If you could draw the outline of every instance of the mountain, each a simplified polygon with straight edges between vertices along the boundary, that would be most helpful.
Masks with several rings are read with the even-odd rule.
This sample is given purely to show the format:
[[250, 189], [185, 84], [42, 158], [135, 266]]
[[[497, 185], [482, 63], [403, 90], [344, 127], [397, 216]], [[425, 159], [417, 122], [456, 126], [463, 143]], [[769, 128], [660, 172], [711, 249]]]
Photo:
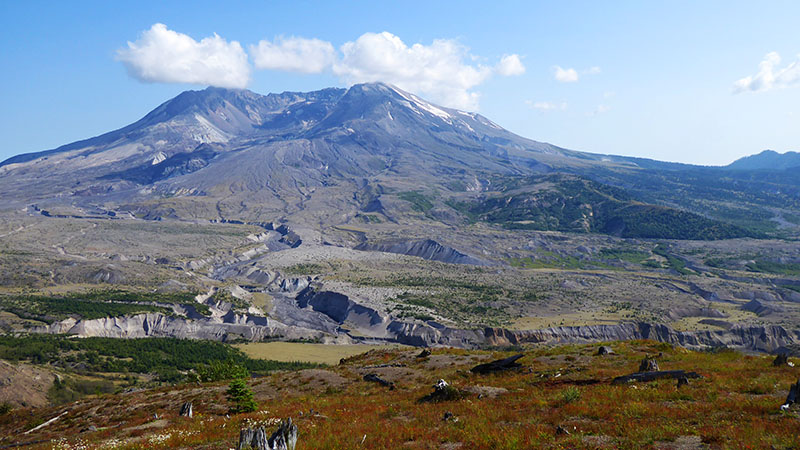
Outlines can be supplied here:
[[481, 116], [437, 107], [414, 96], [384, 84], [355, 85], [348, 90], [330, 89], [308, 93], [287, 93], [262, 96], [249, 91], [212, 88], [197, 92], [185, 92], [160, 106], [140, 120], [119, 130], [43, 152], [17, 156], [0, 163], [0, 173], [5, 181], [0, 188], [7, 198], [41, 201], [57, 191], [72, 196], [116, 193], [118, 197], [133, 197], [141, 185], [174, 179], [154, 187], [156, 191], [173, 193], [182, 189], [207, 190], [226, 182], [206, 173], [192, 179], [176, 179], [205, 168], [214, 160], [215, 170], [231, 179], [245, 180], [247, 190], [260, 191], [269, 183], [320, 185], [329, 177], [366, 177], [389, 169], [403, 175], [424, 166], [433, 174], [468, 169], [490, 170], [505, 173], [525, 173], [533, 168], [546, 167], [531, 156], [539, 154], [557, 157], [569, 153], [553, 146], [523, 139], [508, 132]]
[[[608, 233], [622, 236], [703, 239], [763, 235], [763, 220], [742, 220], [732, 209], [797, 206], [799, 188], [791, 182], [723, 176], [709, 168], [574, 151], [514, 135], [481, 115], [438, 106], [385, 83], [367, 83], [341, 89], [261, 95], [245, 90], [212, 88], [182, 93], [127, 127], [51, 150], [16, 156], [0, 163], [0, 194], [11, 208], [37, 207], [51, 211], [77, 211], [101, 208], [146, 219], [166, 218], [282, 222], [322, 229], [355, 221], [377, 221], [405, 226], [427, 221], [456, 226], [476, 220], [509, 228]], [[524, 207], [500, 213], [503, 202]]]
[[746, 170], [771, 170], [775, 171], [784, 170], [795, 168], [800, 168], [800, 153], [794, 152], [779, 153], [771, 150], [765, 150], [758, 154], [744, 157], [737, 160], [725, 167], [726, 169], [739, 171]]

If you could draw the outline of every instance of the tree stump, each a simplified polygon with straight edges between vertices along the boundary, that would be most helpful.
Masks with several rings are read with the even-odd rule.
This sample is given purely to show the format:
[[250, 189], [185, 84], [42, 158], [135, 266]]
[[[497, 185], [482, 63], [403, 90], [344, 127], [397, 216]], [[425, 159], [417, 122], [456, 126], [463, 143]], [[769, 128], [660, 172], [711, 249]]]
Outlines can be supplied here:
[[428, 349], [423, 349], [420, 354], [419, 354], [415, 357], [420, 358], [425, 358], [431, 355], [431, 351]]
[[659, 367], [657, 361], [653, 359], [646, 358], [641, 361], [640, 366], [638, 372], [659, 372]]
[[251, 449], [258, 450], [268, 450], [266, 432], [264, 427], [257, 427], [253, 428], [247, 428], [240, 430], [239, 442], [236, 450], [247, 450]]
[[606, 346], [600, 346], [598, 350], [597, 355], [599, 356], [611, 354], [614, 354], [614, 352], [610, 347]]
[[773, 362], [772, 365], [777, 367], [780, 366], [789, 365], [788, 356], [789, 355], [785, 353], [781, 353], [776, 356], [776, 357]]
[[191, 418], [193, 417], [193, 409], [192, 402], [186, 402], [181, 405], [179, 416]]
[[278, 429], [268, 438], [264, 426], [259, 427], [247, 428], [241, 430], [237, 450], [295, 450], [297, 441], [297, 426], [292, 422], [291, 418], [287, 418], [286, 420], [282, 421]]
[[795, 384], [791, 385], [790, 389], [785, 402], [781, 407], [781, 410], [788, 410], [793, 404], [797, 402], [798, 398], [800, 395], [800, 380]]
[[280, 426], [271, 436], [268, 441], [269, 449], [274, 450], [295, 450], [297, 439], [297, 426], [292, 422], [291, 418], [288, 418], [284, 421], [282, 421]]

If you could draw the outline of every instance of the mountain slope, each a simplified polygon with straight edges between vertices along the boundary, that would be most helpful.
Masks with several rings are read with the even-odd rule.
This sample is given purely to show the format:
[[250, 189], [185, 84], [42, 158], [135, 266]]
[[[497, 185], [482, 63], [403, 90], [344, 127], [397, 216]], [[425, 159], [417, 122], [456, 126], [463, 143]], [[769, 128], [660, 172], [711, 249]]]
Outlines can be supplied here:
[[[472, 215], [490, 223], [508, 212], [487, 214], [491, 199], [503, 197], [497, 186], [548, 173], [563, 172], [595, 184], [612, 186], [629, 197], [612, 210], [631, 214], [593, 216], [590, 226], [565, 226], [558, 217], [580, 217], [586, 209], [578, 196], [562, 204], [568, 209], [558, 212], [548, 206], [536, 213], [541, 225], [535, 229], [600, 232], [625, 235], [638, 228], [653, 211], [678, 218], [677, 209], [686, 209], [689, 216], [667, 222], [690, 222], [698, 232], [693, 238], [756, 235], [741, 228], [724, 227], [713, 214], [734, 199], [746, 199], [753, 204], [781, 205], [788, 189], [776, 189], [778, 197], [764, 200], [755, 188], [759, 182], [739, 177], [717, 193], [703, 187], [716, 177], [709, 169], [638, 159], [577, 152], [516, 136], [478, 114], [438, 106], [384, 83], [367, 83], [345, 89], [329, 89], [306, 93], [288, 92], [263, 96], [249, 91], [213, 88], [184, 92], [126, 128], [43, 152], [17, 156], [0, 163], [0, 196], [9, 200], [8, 207], [83, 208], [107, 207], [143, 218], [221, 219], [247, 221], [286, 221], [319, 229], [356, 220], [373, 220], [406, 226], [424, 221], [459, 227]], [[654, 232], [632, 234], [653, 237], [682, 237], [686, 232]], [[407, 202], [409, 197], [430, 196], [424, 208]], [[679, 191], [688, 189], [699, 204], [687, 202]], [[452, 208], [453, 204], [468, 202], [475, 211]], [[561, 188], [547, 195], [565, 195]], [[555, 183], [569, 183], [567, 178], [557, 178]], [[626, 202], [644, 203], [634, 208]]]
[[766, 150], [758, 154], [744, 157], [737, 160], [725, 167], [726, 169], [739, 171], [744, 170], [783, 170], [800, 167], [800, 153], [796, 152], [777, 153], [771, 150]]

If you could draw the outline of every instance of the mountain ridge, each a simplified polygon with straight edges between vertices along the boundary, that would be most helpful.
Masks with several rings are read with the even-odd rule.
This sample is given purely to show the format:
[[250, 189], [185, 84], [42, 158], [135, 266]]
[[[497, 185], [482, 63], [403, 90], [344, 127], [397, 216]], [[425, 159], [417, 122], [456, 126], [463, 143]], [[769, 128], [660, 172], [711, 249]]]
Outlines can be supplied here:
[[743, 157], [724, 167], [726, 170], [786, 170], [800, 167], [800, 153], [792, 151], [781, 153], [771, 150], [765, 150], [756, 154]]

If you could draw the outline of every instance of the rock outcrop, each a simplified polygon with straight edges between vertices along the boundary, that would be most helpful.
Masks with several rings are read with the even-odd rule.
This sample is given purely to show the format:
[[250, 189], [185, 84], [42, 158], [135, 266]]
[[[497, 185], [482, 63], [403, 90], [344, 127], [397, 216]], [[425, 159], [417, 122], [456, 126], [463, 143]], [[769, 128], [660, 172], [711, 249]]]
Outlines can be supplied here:
[[754, 299], [744, 305], [742, 305], [741, 309], [757, 314], [759, 317], [769, 315], [778, 312], [785, 312], [785, 308], [776, 302], [771, 301], [767, 301], [759, 299]]
[[450, 247], [441, 244], [431, 239], [415, 241], [402, 241], [382, 243], [364, 243], [355, 247], [355, 250], [368, 251], [374, 251], [400, 254], [419, 257], [424, 259], [456, 264], [463, 264], [484, 266], [490, 264], [487, 262], [460, 252]]
[[132, 316], [84, 320], [70, 318], [47, 326], [32, 328], [31, 332], [74, 335], [85, 337], [138, 338], [149, 337], [173, 337], [187, 339], [204, 339], [220, 341], [243, 339], [255, 341], [270, 338], [303, 339], [322, 339], [324, 334], [320, 331], [288, 326], [265, 317], [256, 317], [230, 312], [220, 319], [211, 318], [196, 320], [169, 316], [158, 313], [139, 314]]
[[600, 325], [569, 327], [558, 327], [536, 330], [511, 331], [503, 329], [488, 328], [484, 330], [487, 343], [493, 345], [515, 345], [525, 343], [542, 343], [549, 344], [582, 343], [621, 340], [648, 339], [678, 345], [689, 348], [728, 347], [770, 353], [782, 347], [800, 343], [800, 330], [788, 330], [780, 326], [743, 326], [735, 325], [726, 330], [704, 330], [681, 332], [662, 324], [640, 323], [624, 323], [613, 325]]

